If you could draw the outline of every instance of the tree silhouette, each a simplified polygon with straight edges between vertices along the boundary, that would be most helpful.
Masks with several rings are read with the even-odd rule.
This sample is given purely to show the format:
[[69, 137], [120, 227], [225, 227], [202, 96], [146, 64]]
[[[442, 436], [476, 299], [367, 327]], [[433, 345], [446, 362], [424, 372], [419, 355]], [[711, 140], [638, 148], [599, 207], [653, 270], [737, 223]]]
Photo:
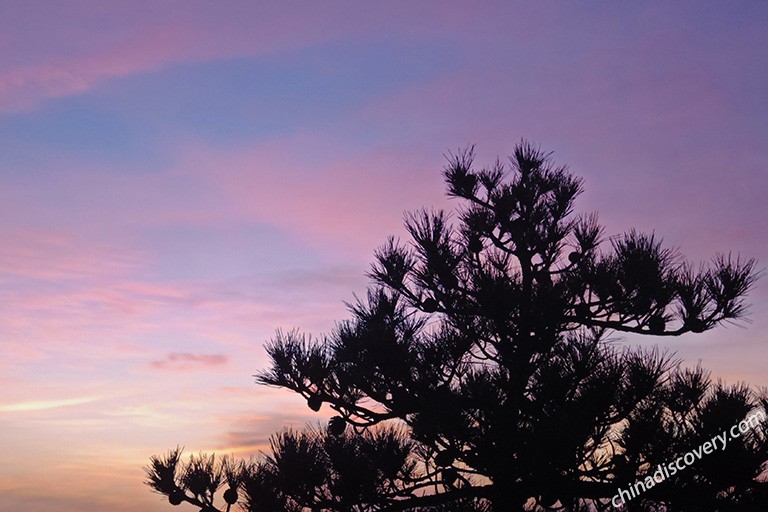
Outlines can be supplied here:
[[280, 332], [266, 346], [272, 366], [256, 376], [258, 382], [299, 392], [314, 412], [326, 404], [337, 413], [326, 426], [274, 434], [269, 455], [248, 463], [199, 455], [182, 464], [179, 448], [150, 461], [147, 484], [176, 504], [184, 501], [214, 511], [214, 492], [227, 481], [226, 508], [238, 501], [247, 511], [422, 511], [611, 510], [618, 504], [626, 510], [684, 512], [766, 510], [768, 486], [761, 478], [768, 459], [768, 424], [764, 416], [740, 436], [675, 474], [616, 499], [619, 492], [690, 451], [744, 419], [752, 411], [768, 405], [767, 393], [713, 382], [702, 367], [684, 368], [668, 354], [654, 349], [628, 348], [613, 341], [617, 332], [664, 337], [701, 332], [745, 316], [745, 295], [758, 277], [754, 261], [728, 255], [716, 256], [708, 266], [694, 267], [654, 236], [633, 231], [605, 240], [596, 215], [573, 215], [573, 206], [583, 182], [538, 149], [523, 140], [506, 163], [474, 171], [472, 148], [450, 155], [444, 174], [448, 194], [462, 203], [454, 215], [425, 210], [406, 216], [409, 244], [391, 238], [377, 252], [369, 276], [374, 282], [365, 299], [349, 305], [352, 319], [338, 324], [332, 333], [317, 340], [296, 331]]

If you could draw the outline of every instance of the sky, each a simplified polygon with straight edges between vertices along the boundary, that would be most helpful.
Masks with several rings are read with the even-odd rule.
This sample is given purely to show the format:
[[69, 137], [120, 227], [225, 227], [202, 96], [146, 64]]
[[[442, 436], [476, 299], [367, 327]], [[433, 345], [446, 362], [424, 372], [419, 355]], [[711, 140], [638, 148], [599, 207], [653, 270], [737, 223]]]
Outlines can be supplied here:
[[[348, 316], [343, 302], [364, 294], [373, 251], [391, 235], [403, 235], [402, 213], [425, 207], [454, 209], [456, 202], [445, 198], [440, 174], [447, 153], [474, 143], [480, 166], [507, 155], [522, 137], [539, 144], [586, 181], [578, 211], [597, 211], [609, 234], [633, 228], [654, 232], [695, 262], [707, 262], [717, 251], [751, 257], [768, 267], [768, 5], [764, 2], [522, 2], [190, 1], [3, 0], [0, 9], [0, 509], [33, 512], [158, 512], [170, 506], [141, 483], [149, 457], [175, 447], [248, 457], [262, 449], [271, 432], [327, 417], [310, 413], [300, 396], [255, 385], [253, 375], [268, 365], [262, 346], [279, 329], [297, 328], [319, 336]], [[624, 341], [670, 350], [688, 365], [700, 362], [725, 382], [768, 386], [768, 279], [762, 279], [752, 291], [750, 320], [700, 335]]]

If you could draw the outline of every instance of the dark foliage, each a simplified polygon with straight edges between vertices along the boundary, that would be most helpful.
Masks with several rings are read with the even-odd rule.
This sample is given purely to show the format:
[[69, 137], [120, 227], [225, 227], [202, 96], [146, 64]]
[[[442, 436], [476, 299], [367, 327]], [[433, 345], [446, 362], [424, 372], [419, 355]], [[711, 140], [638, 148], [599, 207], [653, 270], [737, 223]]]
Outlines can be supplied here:
[[[506, 166], [499, 162], [487, 169], [474, 171], [472, 149], [450, 156], [444, 175], [449, 195], [461, 200], [456, 215], [423, 210], [406, 216], [410, 243], [391, 239], [376, 252], [370, 276], [374, 283], [366, 298], [348, 306], [353, 317], [317, 341], [296, 332], [280, 333], [266, 346], [273, 365], [256, 377], [261, 384], [286, 388], [302, 395], [313, 411], [327, 405], [337, 413], [327, 427], [279, 433], [272, 438], [271, 455], [246, 465], [199, 456], [181, 466], [177, 449], [164, 458], [152, 458], [147, 484], [174, 502], [186, 501], [207, 510], [213, 507], [213, 495], [224, 480], [246, 511], [421, 511], [608, 510], [616, 493], [721, 433], [768, 403], [765, 393], [713, 383], [702, 368], [687, 369], [657, 350], [621, 347], [609, 337], [618, 333], [666, 336], [703, 332], [745, 316], [744, 296], [758, 277], [754, 261], [718, 254], [708, 266], [694, 267], [655, 236], [632, 231], [605, 240], [596, 215], [574, 216], [573, 206], [583, 184], [565, 168], [553, 165], [548, 154], [522, 141]], [[626, 503], [626, 510], [683, 512], [764, 510], [768, 495], [762, 476], [768, 460], [768, 425], [764, 416], [748, 432]]]

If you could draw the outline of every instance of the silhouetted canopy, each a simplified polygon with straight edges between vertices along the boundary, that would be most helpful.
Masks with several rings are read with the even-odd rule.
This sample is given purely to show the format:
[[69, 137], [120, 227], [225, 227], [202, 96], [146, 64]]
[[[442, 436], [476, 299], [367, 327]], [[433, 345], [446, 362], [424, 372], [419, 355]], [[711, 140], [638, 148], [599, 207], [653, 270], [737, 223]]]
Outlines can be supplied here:
[[541, 150], [523, 140], [508, 161], [476, 171], [471, 148], [450, 156], [444, 174], [448, 195], [458, 200], [455, 213], [424, 210], [407, 215], [408, 242], [390, 238], [377, 252], [369, 275], [373, 283], [365, 298], [349, 305], [351, 317], [326, 336], [314, 338], [295, 331], [279, 333], [265, 346], [273, 364], [257, 376], [259, 383], [285, 388], [303, 396], [314, 412], [327, 405], [338, 414], [324, 427], [274, 434], [270, 454], [249, 464], [197, 456], [182, 464], [179, 449], [151, 461], [148, 484], [174, 503], [186, 501], [209, 511], [216, 488], [228, 483], [227, 505], [239, 500], [247, 511], [419, 511], [609, 510], [619, 503], [628, 510], [683, 512], [765, 510], [768, 494], [762, 475], [768, 460], [768, 423], [763, 415], [738, 437], [675, 473], [649, 483], [647, 478], [766, 406], [768, 398], [744, 385], [729, 386], [713, 381], [702, 367], [688, 368], [656, 349], [629, 348], [615, 341], [622, 332], [661, 337], [703, 332], [745, 316], [744, 297], [758, 276], [754, 260], [719, 254], [706, 266], [694, 266], [654, 235], [633, 231], [606, 238], [595, 214], [576, 215], [572, 212], [583, 182]]

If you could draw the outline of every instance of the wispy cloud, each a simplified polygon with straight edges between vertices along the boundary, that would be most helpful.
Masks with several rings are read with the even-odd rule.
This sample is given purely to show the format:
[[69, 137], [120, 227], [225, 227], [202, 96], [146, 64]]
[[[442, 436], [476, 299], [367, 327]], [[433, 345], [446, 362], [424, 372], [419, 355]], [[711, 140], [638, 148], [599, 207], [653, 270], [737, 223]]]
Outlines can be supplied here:
[[444, 163], [440, 148], [433, 153], [416, 157], [406, 148], [380, 146], [376, 144], [355, 150], [340, 150], [338, 155], [327, 155], [327, 146], [344, 147], [343, 134], [301, 134], [279, 138], [234, 151], [224, 151], [201, 145], [186, 148], [184, 160], [177, 165], [192, 179], [208, 184], [208, 190], [226, 199], [227, 210], [218, 212], [231, 220], [265, 223], [291, 235], [312, 251], [322, 250], [327, 254], [369, 258], [375, 248], [385, 241], [387, 235], [402, 233], [402, 212], [430, 205], [440, 207], [445, 203], [439, 171]]
[[226, 366], [228, 359], [225, 355], [219, 354], [203, 354], [181, 353], [170, 353], [165, 358], [151, 362], [150, 366], [156, 369], [187, 372], [188, 371], [201, 371], [216, 367]]
[[299, 406], [285, 400], [281, 400], [285, 406], [282, 412], [272, 410], [268, 414], [254, 415], [244, 415], [227, 418], [228, 429], [215, 449], [209, 451], [236, 453], [242, 455], [256, 454], [260, 451], [268, 451], [269, 445], [269, 438], [275, 433], [287, 429], [299, 430], [309, 425], [313, 426], [328, 420], [326, 416], [314, 414], [306, 407]]
[[[323, 41], [331, 41], [380, 29], [384, 25], [400, 24], [400, 29], [416, 34], [423, 30], [421, 21], [441, 22], [449, 18], [447, 8], [439, 18], [423, 9], [402, 5], [396, 11], [368, 6], [364, 9], [348, 4], [344, 5], [345, 24], [338, 24], [339, 6], [304, 4], [301, 17], [287, 10], [278, 2], [245, 3], [236, 7], [237, 16], [212, 4], [197, 4], [194, 9], [176, 2], [132, 2], [123, 6], [111, 5], [108, 11], [99, 5], [86, 1], [63, 7], [47, 5], [48, 16], [57, 23], [41, 23], [36, 9], [9, 5], [3, 12], [7, 24], [0, 21], [3, 45], [8, 55], [25, 54], [31, 62], [23, 63], [0, 56], [0, 112], [17, 112], [33, 108], [48, 99], [88, 92], [110, 79], [146, 72], [181, 62], [196, 62], [259, 55], [305, 47]], [[452, 20], [468, 13], [454, 10]], [[120, 30], [109, 30], [118, 24]]]
[[12, 403], [4, 404], [0, 404], [0, 412], [16, 412], [39, 411], [75, 406], [94, 402], [101, 399], [98, 397], [78, 397], [74, 398], [53, 400], [35, 400]]
[[126, 41], [104, 41], [109, 48], [96, 51], [77, 53], [56, 61], [43, 61], [35, 64], [6, 68], [0, 75], [0, 112], [9, 112], [26, 110], [47, 99], [83, 93], [98, 85], [108, 79], [151, 70], [183, 54], [182, 50], [191, 36], [185, 29], [161, 29], [148, 26]]

